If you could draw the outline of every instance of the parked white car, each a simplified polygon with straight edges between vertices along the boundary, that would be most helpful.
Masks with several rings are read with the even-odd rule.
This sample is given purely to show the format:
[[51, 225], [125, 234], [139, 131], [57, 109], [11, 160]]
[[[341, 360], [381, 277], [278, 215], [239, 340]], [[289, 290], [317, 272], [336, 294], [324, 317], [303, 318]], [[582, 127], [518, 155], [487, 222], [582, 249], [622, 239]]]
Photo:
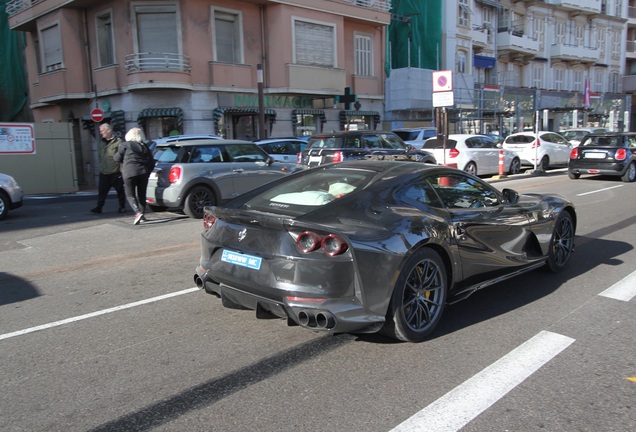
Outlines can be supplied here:
[[22, 206], [24, 193], [23, 190], [12, 176], [0, 173], [0, 220], [5, 219], [9, 211]]
[[[499, 154], [500, 148], [493, 139], [485, 135], [463, 134], [449, 134], [444, 150], [444, 142], [436, 137], [428, 139], [423, 145], [423, 149], [432, 152], [439, 164], [455, 166], [474, 175], [492, 175], [499, 174]], [[504, 158], [504, 173], [511, 174], [518, 174], [521, 169], [521, 160], [514, 151], [502, 149]]]
[[589, 128], [578, 128], [566, 129], [558, 132], [571, 143], [574, 148], [579, 145], [583, 138], [589, 134], [596, 133], [604, 133], [611, 132], [609, 129], [601, 127], [593, 127]]
[[[517, 152], [521, 160], [522, 165], [530, 165], [544, 171], [550, 167], [559, 166], [567, 166], [569, 159], [570, 153], [573, 147], [567, 139], [557, 133], [549, 131], [541, 131], [537, 132], [527, 131], [508, 135], [503, 142], [503, 148], [509, 150]], [[537, 134], [539, 138], [537, 145]]]

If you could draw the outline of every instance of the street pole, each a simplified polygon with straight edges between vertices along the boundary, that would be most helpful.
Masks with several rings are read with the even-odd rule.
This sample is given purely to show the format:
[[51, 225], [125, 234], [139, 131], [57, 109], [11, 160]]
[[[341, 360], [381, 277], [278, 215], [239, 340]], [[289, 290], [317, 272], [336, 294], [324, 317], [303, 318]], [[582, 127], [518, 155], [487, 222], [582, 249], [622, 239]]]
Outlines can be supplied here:
[[265, 130], [265, 119], [264, 110], [265, 112], [264, 104], [263, 81], [263, 75], [262, 64], [257, 64], [258, 97], [258, 139], [266, 139]]

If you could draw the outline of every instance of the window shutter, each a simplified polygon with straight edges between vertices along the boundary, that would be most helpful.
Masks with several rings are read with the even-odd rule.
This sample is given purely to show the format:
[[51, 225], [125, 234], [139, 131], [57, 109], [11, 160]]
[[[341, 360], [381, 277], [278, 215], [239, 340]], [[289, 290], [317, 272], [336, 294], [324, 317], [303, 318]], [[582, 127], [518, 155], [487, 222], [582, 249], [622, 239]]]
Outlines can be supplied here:
[[296, 63], [301, 64], [331, 67], [335, 67], [334, 52], [334, 28], [329, 26], [299, 21], [295, 21], [295, 39]]
[[62, 67], [62, 55], [60, 31], [58, 24], [45, 29], [41, 31], [45, 71], [50, 71], [58, 69]]
[[141, 7], [137, 8], [137, 28], [139, 44], [139, 51], [143, 53], [172, 53], [179, 54], [177, 32], [176, 13], [174, 7], [168, 6], [164, 7]]
[[236, 16], [230, 14], [215, 12], [215, 31], [216, 53], [216, 60], [219, 61], [236, 63], [239, 62], [235, 55], [236, 51], [235, 36]]

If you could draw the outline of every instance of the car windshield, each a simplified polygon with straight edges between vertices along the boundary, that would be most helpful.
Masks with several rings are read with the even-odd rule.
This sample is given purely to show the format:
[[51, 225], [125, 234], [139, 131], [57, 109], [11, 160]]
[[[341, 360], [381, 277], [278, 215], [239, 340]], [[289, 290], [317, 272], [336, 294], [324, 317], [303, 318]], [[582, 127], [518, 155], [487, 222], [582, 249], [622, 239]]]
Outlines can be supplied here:
[[343, 147], [340, 139], [336, 137], [315, 137], [310, 139], [308, 143], [307, 148], [341, 148]]
[[330, 167], [328, 168], [312, 170], [274, 187], [246, 202], [243, 207], [271, 212], [276, 212], [299, 215], [307, 213], [318, 207], [325, 205], [350, 193], [357, 189], [363, 188], [378, 173], [372, 170]]
[[590, 132], [587, 131], [565, 131], [561, 133], [562, 136], [569, 140], [576, 139], [580, 139], [582, 138]]
[[419, 131], [394, 131], [395, 134], [405, 141], [416, 140], [419, 134]]

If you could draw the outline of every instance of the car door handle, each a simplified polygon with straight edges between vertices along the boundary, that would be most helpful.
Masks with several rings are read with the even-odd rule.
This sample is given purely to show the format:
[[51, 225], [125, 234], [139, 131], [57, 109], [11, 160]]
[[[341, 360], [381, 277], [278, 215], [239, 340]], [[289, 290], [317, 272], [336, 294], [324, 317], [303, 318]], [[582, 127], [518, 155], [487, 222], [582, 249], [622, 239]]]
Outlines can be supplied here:
[[241, 173], [245, 171], [245, 170], [241, 168], [239, 168], [231, 170], [236, 173]]

